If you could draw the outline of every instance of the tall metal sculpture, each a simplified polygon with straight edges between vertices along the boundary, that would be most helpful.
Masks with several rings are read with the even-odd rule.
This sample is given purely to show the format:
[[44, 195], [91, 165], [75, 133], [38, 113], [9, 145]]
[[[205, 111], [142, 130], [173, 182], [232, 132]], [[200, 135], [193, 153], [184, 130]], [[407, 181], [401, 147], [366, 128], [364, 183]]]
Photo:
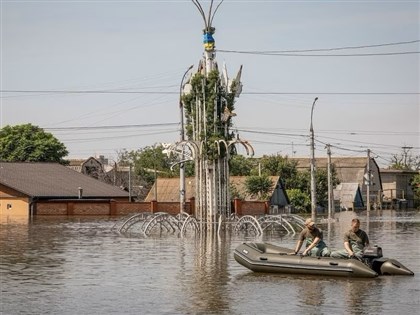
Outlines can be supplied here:
[[[230, 130], [232, 122], [235, 98], [239, 97], [242, 87], [240, 80], [241, 76], [242, 66], [234, 79], [229, 81], [225, 65], [220, 73], [215, 57], [215, 42], [213, 36], [215, 32], [212, 22], [215, 15], [223, 0], [213, 9], [214, 0], [210, 2], [207, 16], [198, 0], [192, 0], [203, 18], [204, 23], [203, 36], [204, 53], [197, 70], [182, 86], [181, 107], [181, 141], [168, 148], [169, 152], [176, 152], [182, 157], [181, 164], [188, 160], [193, 160], [195, 164], [195, 185], [196, 218], [208, 228], [215, 228], [219, 216], [226, 217], [230, 212], [229, 179], [229, 167], [228, 162], [231, 154], [236, 153], [236, 144], [240, 144], [245, 147], [247, 154], [253, 155], [253, 147], [247, 142], [242, 140]], [[180, 187], [185, 187], [181, 182]], [[185, 127], [183, 118], [185, 115]]]

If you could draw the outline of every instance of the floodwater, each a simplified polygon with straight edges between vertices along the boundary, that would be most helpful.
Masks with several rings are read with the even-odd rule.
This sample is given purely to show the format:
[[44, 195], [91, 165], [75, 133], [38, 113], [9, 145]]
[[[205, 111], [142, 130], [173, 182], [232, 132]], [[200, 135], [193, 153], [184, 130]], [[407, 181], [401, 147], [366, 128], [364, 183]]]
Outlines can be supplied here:
[[[384, 256], [395, 258], [413, 271], [416, 276], [383, 276], [372, 279], [334, 278], [324, 277], [253, 273], [240, 265], [233, 258], [233, 249], [243, 241], [264, 241], [288, 247], [294, 247], [298, 235], [282, 235], [273, 232], [256, 239], [251, 236], [233, 234], [221, 237], [207, 236], [200, 239], [191, 236], [182, 238], [174, 234], [154, 237], [122, 236], [111, 230], [117, 219], [90, 217], [38, 218], [29, 224], [0, 224], [0, 277], [1, 283], [0, 314], [261, 314], [403, 314], [418, 313], [420, 302], [420, 212], [385, 210], [359, 214], [362, 223], [361, 228], [369, 233], [371, 244], [378, 244], [383, 248]], [[336, 215], [338, 222], [318, 225], [324, 230], [324, 236], [332, 248], [342, 248], [342, 234], [349, 228], [351, 219], [357, 215], [352, 212], [343, 212]]]

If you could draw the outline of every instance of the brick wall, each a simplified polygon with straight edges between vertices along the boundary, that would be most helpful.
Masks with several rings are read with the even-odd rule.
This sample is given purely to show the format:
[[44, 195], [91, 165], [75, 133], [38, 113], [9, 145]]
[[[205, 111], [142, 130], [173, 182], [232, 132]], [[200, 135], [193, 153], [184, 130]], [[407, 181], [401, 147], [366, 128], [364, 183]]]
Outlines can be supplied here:
[[261, 215], [268, 214], [269, 210], [269, 204], [268, 202], [260, 201], [244, 201], [239, 199], [235, 199], [234, 202], [234, 209], [235, 213], [239, 216], [248, 215]]
[[[132, 202], [109, 200], [93, 200], [61, 200], [39, 201], [36, 204], [35, 214], [38, 215], [121, 215], [127, 215], [131, 213], [135, 213], [150, 212], [154, 213], [159, 212], [165, 212], [174, 215], [179, 213], [180, 206], [179, 202]], [[232, 209], [238, 216], [247, 215], [259, 215], [268, 214], [269, 205], [268, 202], [256, 201], [244, 201], [236, 199], [234, 203], [234, 209]], [[194, 214], [194, 199], [189, 202], [186, 202], [184, 211], [190, 214]]]

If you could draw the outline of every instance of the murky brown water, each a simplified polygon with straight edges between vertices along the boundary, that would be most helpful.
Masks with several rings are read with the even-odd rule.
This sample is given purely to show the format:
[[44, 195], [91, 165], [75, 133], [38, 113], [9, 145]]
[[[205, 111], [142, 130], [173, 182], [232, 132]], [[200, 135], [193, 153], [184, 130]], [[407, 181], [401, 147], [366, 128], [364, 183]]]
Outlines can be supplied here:
[[[122, 236], [110, 231], [116, 219], [102, 218], [40, 218], [28, 225], [0, 225], [0, 246], [1, 314], [272, 314], [404, 314], [417, 313], [420, 305], [420, 213], [407, 211], [398, 213], [390, 210], [372, 212], [367, 220], [366, 214], [361, 214], [362, 228], [368, 232], [372, 243], [381, 245], [385, 256], [397, 259], [416, 273], [415, 277], [385, 276], [374, 279], [349, 279], [271, 274], [256, 274], [239, 265], [233, 258], [233, 249], [243, 241], [253, 239], [239, 234], [222, 238], [208, 237], [198, 240], [190, 237], [180, 238], [174, 235], [148, 238]], [[352, 212], [344, 212], [339, 215], [339, 222], [321, 226], [331, 247], [342, 248], [342, 233], [349, 228]], [[259, 240], [294, 247], [297, 235], [282, 236], [270, 233]]]

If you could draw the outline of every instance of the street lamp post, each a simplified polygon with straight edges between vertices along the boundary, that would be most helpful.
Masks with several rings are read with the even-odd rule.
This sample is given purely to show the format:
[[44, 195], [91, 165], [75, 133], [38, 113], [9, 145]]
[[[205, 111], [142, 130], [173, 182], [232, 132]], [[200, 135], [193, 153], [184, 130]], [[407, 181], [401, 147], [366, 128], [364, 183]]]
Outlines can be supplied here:
[[[184, 151], [184, 143], [185, 139], [184, 124], [184, 111], [182, 97], [182, 93], [184, 86], [184, 81], [188, 72], [193, 68], [192, 64], [185, 72], [182, 78], [180, 86], [179, 96], [180, 118], [181, 125], [180, 128], [180, 138], [182, 151], [181, 152], [181, 161], [185, 160]], [[185, 207], [185, 164], [186, 163], [182, 162], [180, 164], [180, 192], [179, 190], [180, 198], [180, 212], [183, 212]]]
[[315, 149], [314, 140], [313, 119], [313, 113], [315, 104], [319, 97], [315, 97], [315, 98], [312, 105], [311, 114], [310, 128], [311, 148], [310, 170], [311, 180], [311, 217], [314, 222], [316, 218], [316, 192], [315, 171]]

